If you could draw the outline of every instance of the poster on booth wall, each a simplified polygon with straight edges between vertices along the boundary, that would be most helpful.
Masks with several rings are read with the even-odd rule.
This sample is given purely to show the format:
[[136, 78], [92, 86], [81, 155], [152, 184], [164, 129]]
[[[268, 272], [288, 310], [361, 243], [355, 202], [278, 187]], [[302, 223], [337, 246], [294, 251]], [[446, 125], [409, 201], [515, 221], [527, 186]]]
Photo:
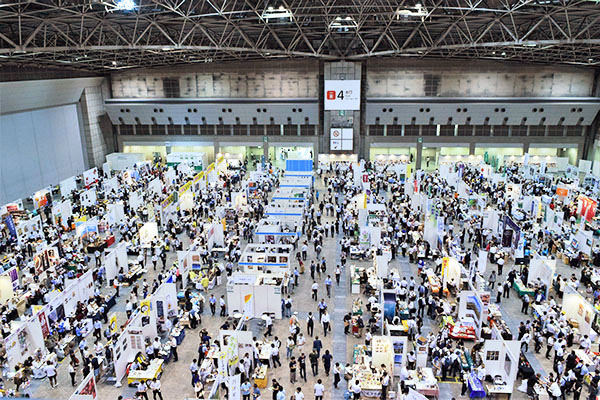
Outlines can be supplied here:
[[83, 174], [84, 186], [88, 187], [98, 182], [99, 178], [99, 176], [98, 169], [95, 167], [89, 170], [83, 172]]
[[73, 191], [77, 189], [76, 178], [74, 177], [70, 177], [60, 182], [60, 188], [61, 196], [64, 197], [69, 197]]
[[88, 207], [96, 204], [97, 202], [96, 190], [94, 189], [88, 189], [81, 194], [80, 198], [80, 202], [82, 206]]
[[73, 394], [68, 400], [95, 400], [97, 397], [96, 385], [94, 375], [92, 371], [87, 377], [86, 376]]
[[43, 310], [38, 313], [37, 317], [39, 321], [41, 329], [44, 339], [46, 339], [50, 334], [49, 326], [46, 314], [47, 313]]

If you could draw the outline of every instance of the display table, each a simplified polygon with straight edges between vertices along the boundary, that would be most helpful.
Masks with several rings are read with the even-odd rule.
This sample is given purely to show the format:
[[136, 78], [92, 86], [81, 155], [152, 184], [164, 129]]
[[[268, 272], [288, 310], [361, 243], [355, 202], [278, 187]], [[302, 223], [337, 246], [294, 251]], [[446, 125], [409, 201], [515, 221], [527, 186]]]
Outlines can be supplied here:
[[267, 387], [268, 381], [268, 367], [265, 365], [260, 366], [254, 375], [254, 382], [257, 386], [258, 388], [263, 389]]
[[185, 329], [183, 328], [173, 328], [170, 334], [170, 336], [176, 339], [177, 345], [180, 345], [185, 337]]
[[138, 370], [130, 371], [128, 375], [127, 380], [128, 385], [131, 385], [132, 383], [151, 380], [157, 378], [162, 371], [163, 360], [158, 358], [152, 360], [146, 370]]
[[418, 368], [417, 370], [413, 370], [409, 371], [409, 379], [404, 382], [408, 386], [413, 386], [417, 392], [425, 396], [439, 398], [439, 388], [437, 380], [431, 368]]
[[468, 387], [470, 391], [470, 398], [482, 398], [486, 397], [486, 393], [482, 384], [482, 383], [478, 378], [475, 373], [471, 372], [469, 375], [468, 382]]
[[534, 290], [527, 287], [520, 279], [516, 279], [513, 284], [513, 287], [519, 296], [523, 296], [525, 294], [529, 295], [530, 297], [534, 295], [535, 291]]
[[510, 399], [510, 397], [512, 393], [512, 389], [507, 385], [493, 385], [487, 384], [486, 387], [488, 397], [492, 398], [492, 397], [500, 399], [503, 398]]

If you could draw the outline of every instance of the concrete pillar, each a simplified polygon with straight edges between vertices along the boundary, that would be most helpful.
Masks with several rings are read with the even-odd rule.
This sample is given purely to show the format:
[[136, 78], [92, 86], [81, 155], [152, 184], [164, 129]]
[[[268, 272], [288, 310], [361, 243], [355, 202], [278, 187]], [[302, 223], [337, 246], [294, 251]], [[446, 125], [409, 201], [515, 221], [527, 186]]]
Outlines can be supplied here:
[[421, 141], [419, 139], [416, 145], [416, 155], [415, 166], [415, 170], [417, 170], [421, 169], [422, 157], [422, 153], [423, 145]]
[[530, 144], [527, 142], [526, 141], [523, 145], [523, 154], [525, 154], [529, 152], [529, 150]]
[[216, 139], [213, 143], [213, 152], [215, 160], [216, 162], [217, 156], [217, 155], [220, 151], [220, 142], [217, 140]]
[[476, 143], [472, 142], [470, 143], [469, 144], [469, 155], [474, 155], [475, 153], [475, 147]]

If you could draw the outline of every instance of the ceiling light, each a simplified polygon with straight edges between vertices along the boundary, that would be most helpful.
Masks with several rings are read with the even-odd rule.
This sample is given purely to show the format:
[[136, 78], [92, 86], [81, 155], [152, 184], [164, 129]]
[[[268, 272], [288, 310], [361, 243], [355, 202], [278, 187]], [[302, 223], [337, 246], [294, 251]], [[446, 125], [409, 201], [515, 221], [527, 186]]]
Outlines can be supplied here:
[[502, 56], [506, 56], [506, 52], [502, 52], [501, 54]]
[[117, 65], [117, 61], [112, 61], [112, 65], [115, 66]]
[[423, 7], [421, 3], [417, 3], [414, 7], [407, 7], [400, 9], [396, 10], [396, 19], [404, 18], [417, 17], [423, 18], [428, 15], [427, 9]]
[[116, 10], [125, 11], [131, 11], [136, 10], [137, 6], [134, 0], [114, 0], [114, 7]]
[[330, 29], [334, 29], [338, 32], [348, 32], [352, 29], [356, 29], [358, 26], [356, 22], [353, 17], [349, 16], [344, 17], [338, 16], [330, 24]]
[[270, 6], [266, 8], [263, 12], [261, 16], [265, 20], [269, 21], [274, 20], [282, 22], [287, 22], [291, 21], [292, 16], [292, 12], [288, 9], [281, 5], [277, 8]]

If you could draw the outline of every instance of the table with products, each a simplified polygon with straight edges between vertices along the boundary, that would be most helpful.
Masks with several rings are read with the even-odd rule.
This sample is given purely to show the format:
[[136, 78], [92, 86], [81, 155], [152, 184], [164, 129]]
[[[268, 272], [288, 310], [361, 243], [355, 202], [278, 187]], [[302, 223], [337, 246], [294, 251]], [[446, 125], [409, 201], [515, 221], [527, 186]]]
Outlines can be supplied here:
[[147, 369], [143, 370], [139, 369], [139, 370], [130, 371], [127, 378], [128, 385], [130, 385], [137, 382], [153, 380], [153, 379], [157, 378], [162, 371], [162, 367], [164, 362], [162, 359], [157, 358], [150, 361]]
[[416, 391], [425, 396], [439, 398], [439, 389], [438, 382], [431, 368], [416, 368], [418, 369], [409, 371], [409, 378], [405, 381], [405, 385], [414, 387]]
[[519, 296], [522, 296], [526, 294], [530, 296], [530, 297], [534, 295], [535, 292], [534, 289], [528, 287], [520, 280], [522, 279], [516, 279], [513, 284], [513, 287]]
[[491, 397], [498, 398], [498, 399], [503, 398], [510, 399], [510, 397], [512, 393], [512, 389], [507, 385], [495, 385], [487, 384], [486, 386], [488, 397], [493, 398]]
[[180, 345], [185, 337], [185, 329], [182, 327], [174, 327], [171, 331], [170, 336], [176, 339], [177, 345]]
[[468, 379], [468, 386], [470, 393], [470, 398], [482, 398], [486, 397], [486, 393], [481, 381], [474, 372], [470, 372]]
[[268, 381], [268, 368], [266, 365], [262, 365], [256, 370], [253, 376], [254, 380], [254, 382], [257, 386], [258, 388], [263, 389], [267, 387]]

